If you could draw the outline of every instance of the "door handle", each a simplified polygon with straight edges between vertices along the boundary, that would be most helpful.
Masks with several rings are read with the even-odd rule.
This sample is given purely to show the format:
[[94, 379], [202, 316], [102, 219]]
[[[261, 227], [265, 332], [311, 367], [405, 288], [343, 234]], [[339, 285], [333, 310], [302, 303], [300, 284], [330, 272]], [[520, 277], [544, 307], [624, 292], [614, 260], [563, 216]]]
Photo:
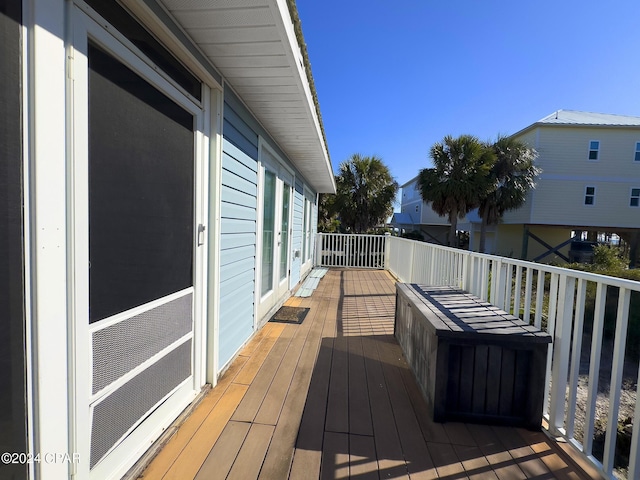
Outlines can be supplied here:
[[204, 244], [205, 235], [204, 234], [206, 228], [203, 224], [199, 224], [197, 230], [197, 246], [200, 246]]

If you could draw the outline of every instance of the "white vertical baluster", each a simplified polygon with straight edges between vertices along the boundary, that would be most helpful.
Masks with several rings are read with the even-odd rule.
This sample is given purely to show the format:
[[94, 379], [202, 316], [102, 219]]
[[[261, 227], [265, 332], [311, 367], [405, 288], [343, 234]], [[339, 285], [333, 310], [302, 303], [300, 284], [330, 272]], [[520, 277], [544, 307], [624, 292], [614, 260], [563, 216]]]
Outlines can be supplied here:
[[[556, 317], [558, 289], [558, 273], [552, 273], [550, 283], [549, 306], [547, 322], [547, 332], [551, 334], [554, 339], [555, 337]], [[550, 387], [551, 371], [553, 348], [549, 348], [546, 367], [545, 387], [543, 415], [547, 415], [549, 412], [549, 403], [548, 405]], [[553, 425], [549, 426], [553, 429]]]
[[533, 271], [532, 267], [527, 267], [526, 277], [525, 284], [525, 299], [524, 306], [523, 319], [529, 324], [531, 324], [531, 304], [533, 285]]
[[575, 288], [575, 278], [563, 274], [559, 279], [559, 290], [556, 311], [555, 332], [549, 332], [553, 335], [553, 362], [552, 383], [549, 422], [549, 426], [553, 433], [558, 433], [564, 429], [564, 416], [567, 380], [571, 342], [571, 334], [574, 294]]
[[630, 291], [625, 288], [620, 288], [618, 301], [613, 359], [609, 397], [609, 405], [603, 464], [605, 472], [612, 475], [614, 464], [615, 450], [617, 438], [618, 415], [619, 411], [626, 342], [629, 313], [630, 297]]
[[522, 281], [522, 268], [519, 264], [516, 268], [516, 273], [514, 291], [514, 298], [513, 315], [521, 319], [520, 310], [521, 297]]
[[587, 282], [582, 278], [578, 280], [574, 322], [570, 376], [569, 387], [568, 410], [567, 415], [566, 434], [569, 439], [574, 438], [574, 433], [575, 419], [577, 400], [577, 393], [582, 345], [586, 291]]
[[606, 284], [598, 283], [596, 289], [596, 296], [592, 334], [591, 356], [589, 369], [588, 396], [585, 414], [585, 423], [583, 447], [584, 453], [588, 456], [592, 454], [593, 438], [595, 419], [595, 413], [598, 389], [598, 382], [600, 367], [600, 363], [604, 325], [604, 315], [605, 309], [607, 288]]

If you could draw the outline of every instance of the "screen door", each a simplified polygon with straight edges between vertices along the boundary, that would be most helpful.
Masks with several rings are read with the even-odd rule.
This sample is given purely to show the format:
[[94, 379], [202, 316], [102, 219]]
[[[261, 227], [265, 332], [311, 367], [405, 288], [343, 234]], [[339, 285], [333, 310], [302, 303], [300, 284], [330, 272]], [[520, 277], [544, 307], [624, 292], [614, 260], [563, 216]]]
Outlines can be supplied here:
[[196, 306], [202, 287], [195, 282], [201, 268], [197, 232], [201, 194], [198, 181], [198, 140], [202, 123], [202, 110], [142, 60], [141, 54], [79, 12], [78, 17], [86, 29], [74, 32], [75, 51], [74, 184], [74, 248], [76, 292], [76, 437], [92, 477], [99, 478], [119, 472], [128, 457], [135, 458], [193, 398], [197, 389], [194, 371], [201, 362], [194, 347], [201, 319], [196, 317]]

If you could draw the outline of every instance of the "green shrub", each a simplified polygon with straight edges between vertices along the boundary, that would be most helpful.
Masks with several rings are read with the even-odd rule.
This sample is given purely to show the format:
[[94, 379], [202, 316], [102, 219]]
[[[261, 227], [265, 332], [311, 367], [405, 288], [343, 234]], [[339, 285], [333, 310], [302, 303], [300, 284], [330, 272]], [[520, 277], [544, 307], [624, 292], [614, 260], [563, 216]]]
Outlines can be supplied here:
[[628, 259], [624, 257], [621, 250], [617, 247], [602, 244], [594, 246], [593, 251], [594, 255], [593, 266], [595, 270], [624, 270], [629, 263]]

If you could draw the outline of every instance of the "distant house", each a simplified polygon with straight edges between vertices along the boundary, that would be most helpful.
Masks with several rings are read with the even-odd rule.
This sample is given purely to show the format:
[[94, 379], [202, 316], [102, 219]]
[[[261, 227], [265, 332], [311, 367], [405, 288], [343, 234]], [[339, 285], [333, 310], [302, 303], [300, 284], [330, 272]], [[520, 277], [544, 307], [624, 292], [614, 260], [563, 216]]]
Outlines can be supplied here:
[[[403, 229], [407, 234], [413, 231], [417, 231], [422, 234], [425, 241], [444, 245], [448, 244], [448, 237], [450, 225], [447, 216], [440, 216], [433, 210], [431, 206], [423, 201], [419, 190], [416, 186], [418, 177], [416, 176], [401, 186], [402, 195], [401, 200], [401, 212], [395, 213], [392, 219], [391, 224], [396, 228]], [[467, 215], [463, 219], [459, 219], [457, 224], [458, 230], [468, 231], [470, 227]]]
[[[535, 189], [530, 192], [524, 206], [518, 210], [506, 212], [500, 224], [490, 230], [487, 237], [487, 252], [540, 261], [565, 261], [569, 259], [572, 232], [598, 232], [618, 235], [637, 249], [640, 226], [640, 117], [559, 110], [512, 135], [537, 150], [539, 156], [535, 162], [542, 170]], [[480, 227], [478, 219], [472, 222], [470, 249], [478, 245]]]
[[[640, 239], [640, 117], [560, 110], [513, 134], [514, 138], [521, 140], [538, 151], [536, 163], [542, 170], [535, 189], [530, 192], [524, 206], [517, 210], [506, 212], [499, 225], [487, 227], [486, 252], [506, 256], [545, 262], [560, 262], [572, 260], [581, 256], [571, 254], [572, 236], [584, 232], [596, 232], [606, 235], [616, 234], [630, 245], [632, 253], [637, 252]], [[408, 231], [417, 230], [427, 233], [425, 240], [445, 244], [449, 224], [446, 217], [439, 217], [428, 204], [423, 202], [416, 187], [417, 176], [402, 186], [401, 216], [395, 217], [391, 223]], [[470, 250], [478, 250], [481, 222], [476, 209], [459, 222], [458, 229], [470, 232]]]
[[334, 181], [294, 3], [277, 0], [180, 1], [176, 0], [0, 0], [0, 339], [0, 451], [70, 456], [0, 467], [1, 478], [120, 478], [208, 384], [214, 384], [246, 342], [256, 333], [311, 270], [317, 219], [317, 193], [335, 193]]

